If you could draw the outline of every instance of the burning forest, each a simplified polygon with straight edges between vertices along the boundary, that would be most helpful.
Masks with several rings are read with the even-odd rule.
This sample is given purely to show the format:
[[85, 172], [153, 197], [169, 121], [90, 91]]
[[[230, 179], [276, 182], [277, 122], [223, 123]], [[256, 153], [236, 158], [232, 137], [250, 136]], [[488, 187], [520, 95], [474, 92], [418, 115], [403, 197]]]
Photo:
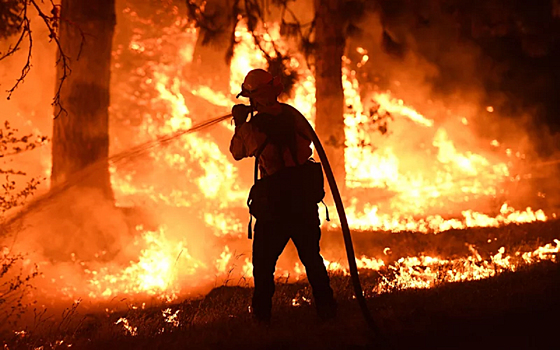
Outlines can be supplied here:
[[[433, 345], [431, 323], [405, 311], [425, 302], [424, 314], [468, 323], [452, 311], [470, 313], [477, 294], [489, 296], [481, 304], [501, 315], [509, 314], [508, 300], [529, 300], [527, 309], [539, 310], [560, 287], [552, 281], [558, 274], [560, 189], [557, 182], [560, 159], [558, 112], [558, 60], [560, 56], [560, 4], [557, 0], [535, 1], [533, 5], [494, 0], [472, 5], [462, 1], [262, 0], [143, 0], [63, 1], [0, 0], [0, 85], [7, 98], [0, 100], [4, 121], [0, 131], [3, 183], [0, 247], [0, 341], [5, 349], [97, 348], [115, 340], [114, 348], [175, 348], [183, 340], [198, 348], [274, 348], [284, 336], [298, 339], [293, 347], [308, 347], [327, 333], [339, 340], [350, 326], [365, 329], [347, 342], [334, 341], [325, 348], [409, 348], [415, 341], [397, 340], [404, 332]], [[247, 239], [248, 195], [254, 181], [253, 160], [235, 161], [229, 148], [239, 124], [231, 107], [248, 101], [236, 97], [253, 69], [266, 69], [283, 88], [278, 100], [297, 109], [314, 128], [322, 145], [312, 144], [313, 158], [332, 169], [336, 185], [325, 180], [326, 197], [319, 207], [322, 255], [339, 305], [339, 318], [310, 332], [291, 333], [288, 317], [314, 323], [307, 314], [314, 301], [299, 253], [291, 244], [279, 258], [274, 275], [278, 286], [272, 310], [280, 310], [277, 327], [245, 344], [230, 332], [221, 342], [213, 334], [249, 322], [253, 276], [252, 241]], [[362, 292], [377, 328], [373, 339], [361, 323], [352, 288], [353, 266], [359, 270]], [[352, 235], [355, 265], [347, 260], [346, 221]], [[503, 296], [502, 291], [513, 286], [526, 294]], [[343, 212], [333, 193], [340, 190]], [[516, 279], [529, 279], [530, 288]], [[320, 159], [323, 148], [329, 161]]]

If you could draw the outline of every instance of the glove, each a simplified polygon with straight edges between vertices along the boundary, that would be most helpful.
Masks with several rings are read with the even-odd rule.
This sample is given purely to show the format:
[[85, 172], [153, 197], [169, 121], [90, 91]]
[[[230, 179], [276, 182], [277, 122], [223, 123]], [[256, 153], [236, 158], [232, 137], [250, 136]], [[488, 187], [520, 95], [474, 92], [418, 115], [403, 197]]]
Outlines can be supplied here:
[[242, 104], [238, 104], [234, 106], [233, 105], [232, 112], [233, 117], [236, 127], [241, 125], [246, 122], [248, 116], [251, 111], [251, 106], [249, 106]]

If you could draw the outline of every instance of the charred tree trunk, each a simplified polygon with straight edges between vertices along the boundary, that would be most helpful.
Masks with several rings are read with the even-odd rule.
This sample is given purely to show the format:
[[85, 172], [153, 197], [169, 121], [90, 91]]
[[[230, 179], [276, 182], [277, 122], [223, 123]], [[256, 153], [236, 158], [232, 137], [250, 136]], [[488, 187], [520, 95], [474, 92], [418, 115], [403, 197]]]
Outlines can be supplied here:
[[[63, 51], [70, 59], [71, 74], [66, 79], [60, 94], [61, 106], [68, 111], [61, 114], [54, 120], [52, 144], [52, 172], [51, 181], [53, 186], [71, 179], [76, 173], [93, 164], [99, 169], [94, 174], [84, 179], [83, 186], [98, 189], [106, 198], [113, 199], [107, 159], [109, 148], [109, 132], [108, 115], [112, 40], [116, 21], [114, 0], [62, 0], [59, 38]], [[56, 78], [61, 79], [64, 75], [63, 69], [59, 65]]]
[[342, 0], [314, 0], [316, 16], [315, 53], [316, 103], [316, 130], [323, 144], [339, 186], [344, 188], [345, 180], [345, 167], [344, 148], [345, 140], [343, 111], [344, 107], [344, 97], [342, 83], [342, 58], [345, 46], [344, 27], [344, 21], [341, 17]]

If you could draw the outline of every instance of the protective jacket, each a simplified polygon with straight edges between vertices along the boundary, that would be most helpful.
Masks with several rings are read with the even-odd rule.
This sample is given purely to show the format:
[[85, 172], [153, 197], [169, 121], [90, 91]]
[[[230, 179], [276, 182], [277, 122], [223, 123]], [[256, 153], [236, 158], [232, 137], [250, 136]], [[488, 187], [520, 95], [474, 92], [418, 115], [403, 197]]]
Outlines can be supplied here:
[[[297, 160], [298, 164], [302, 164], [311, 157], [312, 151], [310, 146], [312, 137], [305, 126], [305, 122], [304, 118], [298, 110], [291, 106], [286, 104], [281, 104], [283, 110], [279, 115], [269, 116], [273, 118], [284, 118], [293, 120], [293, 132], [295, 136], [295, 150], [288, 147], [279, 147], [278, 143], [272, 142], [268, 143], [264, 148], [258, 159], [260, 172], [262, 177], [269, 176], [286, 167], [295, 166], [294, 159], [294, 155]], [[231, 141], [230, 150], [235, 160], [239, 160], [243, 158], [254, 156], [267, 139], [267, 136], [258, 122], [260, 112], [253, 119], [236, 127], [235, 133]]]

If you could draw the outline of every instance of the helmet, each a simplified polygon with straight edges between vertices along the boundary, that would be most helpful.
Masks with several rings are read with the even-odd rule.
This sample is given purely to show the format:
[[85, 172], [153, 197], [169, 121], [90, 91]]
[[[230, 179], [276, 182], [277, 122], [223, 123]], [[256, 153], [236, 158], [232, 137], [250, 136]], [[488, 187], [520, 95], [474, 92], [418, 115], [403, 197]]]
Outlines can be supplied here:
[[254, 69], [247, 74], [242, 85], [242, 91], [236, 97], [242, 96], [245, 97], [261, 99], [275, 99], [283, 92], [283, 85], [281, 82], [279, 77], [274, 77], [268, 72], [262, 69]]

